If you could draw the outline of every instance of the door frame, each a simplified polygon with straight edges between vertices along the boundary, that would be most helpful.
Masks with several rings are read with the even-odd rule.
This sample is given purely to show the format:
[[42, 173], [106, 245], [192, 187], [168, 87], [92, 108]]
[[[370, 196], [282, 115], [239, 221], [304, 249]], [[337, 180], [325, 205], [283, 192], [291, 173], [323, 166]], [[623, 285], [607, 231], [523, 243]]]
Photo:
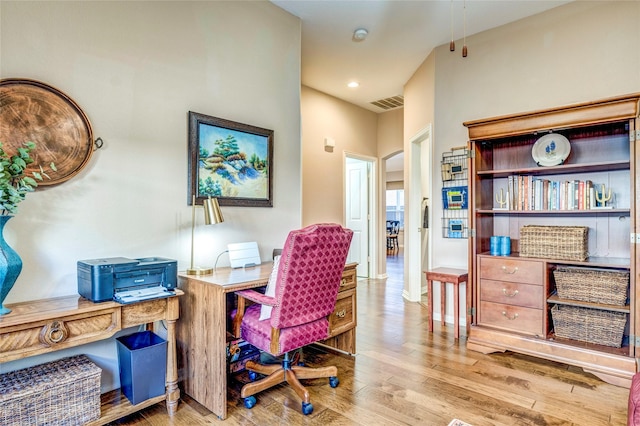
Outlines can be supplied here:
[[346, 224], [346, 209], [348, 192], [346, 175], [347, 169], [346, 163], [348, 158], [364, 161], [370, 164], [370, 173], [368, 174], [367, 183], [369, 193], [367, 210], [369, 215], [368, 222], [368, 237], [367, 246], [369, 265], [366, 278], [373, 278], [374, 271], [377, 271], [378, 259], [376, 247], [376, 242], [378, 239], [377, 227], [375, 225], [377, 222], [377, 211], [375, 207], [377, 204], [377, 175], [378, 159], [374, 157], [343, 151], [343, 159], [342, 163], [343, 167], [343, 207], [342, 211], [343, 215], [343, 223]]
[[[433, 156], [433, 146], [432, 125], [430, 124], [413, 135], [408, 141], [409, 149], [409, 155], [405, 155], [405, 177], [409, 193], [405, 190], [405, 230], [404, 234], [405, 246], [405, 262], [404, 266], [405, 280], [405, 286], [403, 292], [403, 297], [410, 301], [416, 302], [420, 301], [423, 285], [425, 279], [424, 271], [432, 266], [433, 246], [433, 238], [431, 230], [433, 229], [433, 209], [429, 208], [429, 231], [427, 231], [427, 259], [422, 259], [422, 223], [423, 199], [427, 197], [433, 200], [433, 176], [432, 172]], [[426, 176], [428, 183], [422, 180]], [[428, 193], [423, 193], [426, 186]], [[428, 158], [423, 158], [426, 152]]]

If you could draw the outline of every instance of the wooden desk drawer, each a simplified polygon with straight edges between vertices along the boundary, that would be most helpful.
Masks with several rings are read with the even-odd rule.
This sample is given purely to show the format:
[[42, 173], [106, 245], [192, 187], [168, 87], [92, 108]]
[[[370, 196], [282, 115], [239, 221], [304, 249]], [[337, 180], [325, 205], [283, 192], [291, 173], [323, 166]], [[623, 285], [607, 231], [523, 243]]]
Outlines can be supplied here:
[[353, 289], [339, 292], [335, 308], [329, 318], [330, 325], [329, 329], [330, 333], [330, 337], [337, 335], [355, 327], [356, 325], [356, 291]]
[[538, 285], [543, 285], [544, 270], [543, 263], [539, 261], [522, 260], [517, 258], [505, 257], [480, 257], [480, 279], [486, 279]]
[[542, 309], [545, 303], [544, 296], [544, 290], [543, 286], [537, 285], [514, 283], [505, 281], [480, 280], [480, 297], [481, 301], [486, 301], [512, 305], [537, 309]]
[[481, 301], [478, 319], [479, 325], [491, 326], [522, 333], [543, 336], [543, 310], [496, 303], [491, 302]]
[[353, 288], [355, 288], [357, 284], [357, 280], [356, 269], [357, 264], [348, 264], [345, 268], [342, 274], [340, 292]]
[[121, 329], [120, 312], [117, 308], [111, 308], [98, 311], [89, 312], [73, 315], [63, 316], [57, 319], [37, 321], [13, 327], [7, 327], [2, 333], [0, 339], [0, 362], [4, 362], [38, 354], [75, 346], [108, 338]]

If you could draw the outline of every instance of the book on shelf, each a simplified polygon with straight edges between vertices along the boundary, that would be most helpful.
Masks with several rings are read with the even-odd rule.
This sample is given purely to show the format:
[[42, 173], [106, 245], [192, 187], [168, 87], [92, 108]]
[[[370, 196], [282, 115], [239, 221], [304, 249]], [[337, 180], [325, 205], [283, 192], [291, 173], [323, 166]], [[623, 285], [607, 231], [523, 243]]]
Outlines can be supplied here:
[[510, 210], [521, 211], [566, 210], [585, 210], [603, 208], [597, 200], [599, 193], [595, 184], [590, 180], [572, 180], [558, 181], [535, 177], [531, 175], [508, 175], [507, 180], [507, 205]]

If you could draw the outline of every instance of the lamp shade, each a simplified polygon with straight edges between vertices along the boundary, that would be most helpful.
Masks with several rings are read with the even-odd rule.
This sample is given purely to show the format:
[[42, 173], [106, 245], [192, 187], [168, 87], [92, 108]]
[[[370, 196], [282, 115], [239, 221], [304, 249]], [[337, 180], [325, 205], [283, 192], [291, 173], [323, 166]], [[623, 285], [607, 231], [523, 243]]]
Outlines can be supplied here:
[[221, 211], [217, 198], [213, 198], [209, 197], [209, 198], [203, 201], [205, 220], [205, 225], [215, 224], [219, 223], [224, 222], [224, 218]]
[[[205, 224], [208, 225], [220, 223], [224, 221], [224, 219], [218, 202], [216, 198], [209, 197], [203, 201], [203, 207], [205, 219]], [[203, 268], [194, 266], [194, 250], [195, 228], [196, 220], [195, 216], [196, 202], [196, 198], [193, 194], [192, 201], [192, 215], [191, 250], [191, 266], [187, 270], [187, 275], [208, 275], [213, 273], [213, 268]]]

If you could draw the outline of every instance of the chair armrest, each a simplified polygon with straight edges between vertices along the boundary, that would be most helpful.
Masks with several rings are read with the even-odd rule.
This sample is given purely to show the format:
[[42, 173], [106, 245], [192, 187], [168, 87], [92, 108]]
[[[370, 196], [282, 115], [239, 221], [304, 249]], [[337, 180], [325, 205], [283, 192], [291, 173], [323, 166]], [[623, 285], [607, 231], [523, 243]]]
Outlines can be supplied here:
[[237, 291], [236, 294], [240, 297], [247, 299], [251, 301], [262, 305], [273, 306], [276, 304], [276, 299], [273, 297], [265, 295], [254, 290], [248, 289], [250, 290], [245, 290]]
[[238, 297], [236, 314], [233, 319], [232, 324], [233, 335], [237, 338], [239, 338], [241, 333], [240, 330], [242, 321], [246, 307], [246, 300], [263, 305], [274, 306], [277, 300], [273, 297], [265, 295], [254, 290], [243, 290], [235, 292]]

